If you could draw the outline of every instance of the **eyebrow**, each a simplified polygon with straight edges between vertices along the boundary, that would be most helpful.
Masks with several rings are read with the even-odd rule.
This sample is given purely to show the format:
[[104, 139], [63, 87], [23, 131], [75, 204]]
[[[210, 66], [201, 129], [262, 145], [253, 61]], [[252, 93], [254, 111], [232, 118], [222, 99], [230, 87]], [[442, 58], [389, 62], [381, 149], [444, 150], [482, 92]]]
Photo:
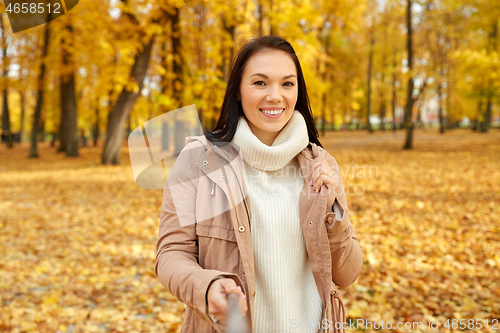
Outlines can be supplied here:
[[[268, 79], [270, 78], [266, 75], [261, 73], [256, 73], [251, 76], [251, 77], [256, 76], [261, 76], [267, 79]], [[296, 77], [296, 75], [294, 74], [289, 74], [291, 75], [284, 76], [283, 79], [291, 78], [292, 77]]]

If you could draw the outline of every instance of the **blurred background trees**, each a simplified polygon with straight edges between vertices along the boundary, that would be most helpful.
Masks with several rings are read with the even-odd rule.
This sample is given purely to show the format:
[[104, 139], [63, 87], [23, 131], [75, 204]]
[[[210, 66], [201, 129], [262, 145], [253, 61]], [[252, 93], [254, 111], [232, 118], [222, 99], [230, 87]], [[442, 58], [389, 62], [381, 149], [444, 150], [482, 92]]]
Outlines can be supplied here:
[[[411, 130], [415, 128], [438, 127], [442, 133], [451, 128], [467, 126], [476, 131], [486, 132], [498, 124], [500, 97], [499, 17], [500, 5], [494, 0], [352, 0], [301, 2], [296, 1], [250, 0], [185, 1], [131, 0], [113, 1], [93, 0], [80, 3], [67, 14], [47, 24], [13, 34], [4, 7], [0, 28], [0, 88], [2, 99], [2, 139], [11, 148], [16, 141], [26, 141], [31, 132], [32, 149], [30, 156], [37, 157], [36, 142], [50, 139], [54, 148], [68, 156], [78, 156], [79, 141], [83, 137], [90, 138], [89, 143], [103, 146], [102, 163], [119, 164], [119, 151], [129, 131], [152, 118], [185, 105], [196, 104], [204, 131], [210, 130], [217, 120], [232, 61], [240, 47], [252, 38], [261, 35], [278, 35], [290, 41], [299, 57], [305, 75], [313, 111], [320, 133], [329, 130]], [[412, 56], [409, 64], [408, 40], [409, 22], [412, 28]], [[410, 148], [412, 138], [409, 134], [404, 147]]]

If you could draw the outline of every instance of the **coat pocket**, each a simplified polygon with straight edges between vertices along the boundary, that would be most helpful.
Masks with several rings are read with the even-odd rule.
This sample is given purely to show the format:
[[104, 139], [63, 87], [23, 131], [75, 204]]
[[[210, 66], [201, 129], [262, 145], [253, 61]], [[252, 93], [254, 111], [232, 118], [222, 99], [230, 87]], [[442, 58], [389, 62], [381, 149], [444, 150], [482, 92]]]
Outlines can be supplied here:
[[239, 263], [240, 257], [236, 237], [233, 229], [218, 226], [211, 224], [202, 224], [198, 223], [196, 226], [196, 232], [198, 240], [198, 261], [201, 267], [208, 269], [218, 270], [234, 274], [239, 274]]
[[196, 226], [196, 234], [200, 237], [205, 237], [214, 238], [226, 241], [233, 242], [237, 242], [236, 237], [233, 229], [211, 225], [206, 225], [198, 223]]

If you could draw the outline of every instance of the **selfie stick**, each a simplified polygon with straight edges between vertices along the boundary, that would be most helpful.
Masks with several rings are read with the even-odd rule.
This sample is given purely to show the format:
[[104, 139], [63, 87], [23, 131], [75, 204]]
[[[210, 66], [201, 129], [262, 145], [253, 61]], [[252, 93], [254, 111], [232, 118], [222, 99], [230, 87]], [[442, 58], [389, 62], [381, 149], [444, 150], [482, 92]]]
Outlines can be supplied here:
[[227, 329], [227, 333], [249, 333], [248, 327], [239, 305], [237, 292], [229, 292], [228, 295], [229, 315]]

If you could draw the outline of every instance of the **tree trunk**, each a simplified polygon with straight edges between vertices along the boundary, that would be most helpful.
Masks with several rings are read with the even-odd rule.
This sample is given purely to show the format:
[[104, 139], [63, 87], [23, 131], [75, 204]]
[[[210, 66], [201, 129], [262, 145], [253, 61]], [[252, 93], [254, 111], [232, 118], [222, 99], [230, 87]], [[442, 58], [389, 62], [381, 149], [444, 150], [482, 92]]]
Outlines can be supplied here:
[[[170, 64], [168, 60], [168, 54], [169, 50], [167, 46], [167, 42], [163, 42], [161, 47], [162, 51], [161, 65], [165, 70], [165, 74], [164, 72], [161, 76], [161, 92], [166, 95], [170, 93], [172, 90], [172, 81], [169, 77], [168, 73], [172, 70], [170, 66]], [[166, 110], [164, 106], [161, 107], [162, 113], [166, 112]]]
[[[161, 80], [161, 91], [163, 95], [168, 95], [171, 90], [172, 83], [167, 74], [170, 70], [170, 68], [167, 59], [167, 44], [165, 41], [162, 45], [162, 49], [163, 55], [161, 61], [162, 61], [162, 65], [166, 70], [165, 74], [162, 75]], [[161, 139], [162, 145], [162, 151], [169, 151], [169, 124], [163, 121], [162, 126], [162, 135]], [[168, 111], [164, 105], [160, 105], [160, 113], [164, 114]]]
[[[3, 103], [2, 110], [3, 108], [2, 117], [2, 134], [6, 134], [7, 136], [7, 147], [12, 149], [13, 145], [13, 140], [10, 123], [10, 115], [8, 105], [8, 91], [6, 87], [3, 91]], [[5, 84], [7, 84], [7, 78], [8, 77], [4, 76]]]
[[172, 31], [171, 41], [172, 45], [173, 61], [173, 71], [174, 75], [173, 86], [173, 91], [175, 102], [177, 103], [177, 107], [180, 107], [183, 88], [183, 79], [182, 75], [183, 65], [181, 50], [181, 34], [179, 25], [180, 17], [179, 8], [174, 8], [174, 14], [170, 15], [170, 21], [172, 25], [171, 31]]
[[445, 133], [444, 119], [443, 115], [442, 102], [442, 88], [440, 79], [437, 83], [437, 88], [438, 108], [438, 112], [440, 128], [440, 133], [443, 134]]
[[325, 134], [326, 118], [326, 94], [325, 91], [322, 95], [322, 105], [321, 128], [321, 135], [323, 138]]
[[[335, 131], [335, 112], [333, 108], [330, 108], [330, 119], [331, 119], [329, 123], [329, 127], [331, 131]], [[344, 115], [345, 113], [345, 108], [344, 110]], [[342, 124], [341, 127], [342, 129]]]
[[236, 40], [235, 30], [236, 26], [228, 26], [230, 27], [226, 27], [226, 31], [231, 37], [232, 42], [231, 45], [229, 55], [229, 69], [227, 73], [226, 83], [228, 80], [229, 82], [229, 77], [233, 60], [234, 54], [234, 47]]
[[163, 122], [162, 125], [162, 140], [161, 138], [162, 151], [168, 151], [170, 147], [169, 132], [169, 125], [165, 122]]
[[373, 133], [373, 131], [370, 120], [371, 112], [370, 108], [371, 106], [371, 79], [373, 63], [373, 49], [375, 41], [374, 37], [374, 33], [372, 30], [370, 40], [369, 63], [368, 62], [367, 82], [367, 105], [366, 122], [369, 133]]
[[396, 90], [396, 78], [397, 80], [396, 71], [396, 64], [397, 66], [396, 57], [396, 52], [394, 52], [393, 69], [392, 90], [392, 99], [391, 103], [392, 113], [393, 122], [392, 127], [393, 132], [397, 131], [396, 130], [396, 97], [397, 99]]
[[[132, 130], [131, 128], [131, 124], [132, 118], [130, 113], [129, 115], [127, 125], [126, 133], [126, 137], [128, 137], [130, 134]], [[150, 116], [149, 118], [151, 118]]]
[[484, 120], [481, 125], [481, 132], [485, 133], [488, 132], [488, 131], [490, 127], [492, 114], [492, 99], [491, 92], [488, 96], [488, 98], [486, 104], [486, 108], [484, 118]]
[[235, 32], [235, 28], [237, 27], [230, 25], [229, 27], [224, 20], [223, 25], [226, 32], [230, 37], [232, 41], [232, 44], [229, 51], [229, 58], [226, 57], [227, 53], [225, 48], [222, 51], [223, 56], [222, 69], [222, 77], [226, 83], [227, 81], [228, 83], [231, 70], [232, 61], [234, 56]]
[[[437, 76], [436, 83], [437, 87], [438, 109], [438, 114], [440, 133], [443, 134], [445, 133], [445, 128], [443, 110], [443, 94], [442, 90], [443, 78], [443, 74], [445, 51], [445, 40], [442, 33], [439, 30], [437, 36], [436, 42], [437, 40], [437, 44], [436, 46], [438, 51]], [[446, 97], [449, 98], [449, 96]]]
[[479, 131], [481, 122], [480, 120], [482, 116], [483, 101], [481, 97], [479, 101], [478, 100], [477, 111], [478, 115], [474, 123], [473, 131]]
[[[269, 35], [273, 36], [275, 32], [275, 30], [273, 28], [273, 23], [269, 17], [268, 15], [269, 27], [270, 27], [270, 31]], [[269, 0], [269, 13], [273, 13], [273, 0]]]
[[413, 67], [412, 60], [413, 55], [412, 44], [412, 20], [411, 22], [412, 15], [411, 8], [412, 4], [412, 0], [407, 0], [407, 30], [408, 28], [407, 37], [408, 66], [409, 67], [410, 77], [408, 81], [408, 88], [406, 106], [404, 116], [404, 121], [407, 132], [406, 135], [406, 141], [403, 149], [412, 149], [413, 130], [412, 115], [413, 101], [414, 103], [413, 95], [414, 83], [412, 71]]
[[258, 0], [258, 4], [259, 20], [259, 36], [263, 36], [263, 19], [262, 2], [264, 0]]
[[381, 101], [380, 108], [380, 129], [381, 131], [385, 131], [385, 124], [384, 119], [386, 115], [386, 104], [384, 95], [383, 90], [380, 94]]
[[41, 59], [40, 72], [38, 77], [37, 86], [37, 99], [33, 119], [33, 123], [31, 137], [31, 145], [30, 149], [29, 158], [37, 158], [39, 157], [37, 149], [37, 139], [39, 128], [39, 123], [41, 116], [41, 112], [43, 105], [44, 82], [46, 66], [45, 65], [45, 57], [46, 57], [49, 44], [50, 30], [50, 12], [48, 16], [49, 20], [45, 24], [46, 26], [44, 36], [42, 52]]
[[178, 154], [183, 148], [185, 144], [185, 123], [181, 120], [177, 120], [176, 118], [175, 122], [174, 139], [175, 144], [174, 148], [176, 153]]
[[19, 135], [20, 139], [20, 142], [23, 142], [24, 133], [24, 129], [25, 111], [25, 93], [24, 91], [20, 91], [20, 104], [21, 108], [20, 121], [20, 131]]
[[[78, 145], [77, 112], [76, 106], [74, 66], [73, 56], [69, 50], [71, 50], [72, 38], [67, 39], [63, 37], [61, 42], [62, 56], [62, 63], [63, 67], [60, 80], [61, 100], [61, 113], [66, 116], [62, 117], [63, 122], [61, 123], [63, 138], [65, 145], [66, 156], [71, 156], [75, 157], [79, 156]], [[66, 28], [69, 32], [71, 38], [72, 36], [72, 27], [69, 23]]]
[[151, 54], [152, 46], [154, 42], [154, 36], [152, 36], [149, 41], [143, 44], [141, 49], [135, 57], [133, 66], [131, 70], [130, 80], [134, 80], [139, 88], [135, 91], [129, 91], [124, 87], [112, 111], [109, 116], [109, 120], [107, 128], [107, 135], [102, 157], [102, 164], [120, 164], [120, 150], [122, 145], [125, 123], [134, 105], [142, 90]]
[[57, 132], [53, 132], [51, 133], [52, 135], [51, 144], [51, 148], [55, 147], [55, 142], [57, 138]]
[[64, 133], [64, 129], [66, 121], [66, 112], [63, 112], [62, 107], [61, 109], [60, 123], [59, 130], [59, 146], [57, 152], [65, 152], [66, 150], [66, 141]]
[[95, 105], [95, 122], [93, 128], [93, 146], [96, 147], [97, 145], [100, 134], [99, 123], [100, 125], [99, 118], [99, 98], [96, 98]]
[[422, 119], [422, 114], [424, 101], [417, 101], [418, 110], [417, 119], [418, 128], [422, 129], [425, 128], [425, 125]]
[[[173, 94], [177, 107], [180, 107], [182, 102], [182, 90], [184, 85], [183, 74], [183, 60], [181, 52], [181, 45], [179, 21], [179, 9], [176, 7], [174, 12], [170, 17], [170, 21], [172, 25], [172, 35], [171, 39], [173, 58], [174, 59], [173, 66], [174, 79], [173, 86], [174, 89]], [[176, 152], [180, 152], [185, 143], [185, 130], [182, 122], [181, 122], [176, 119], [174, 126], [174, 147]], [[225, 67], [225, 61], [224, 63], [224, 69]]]
[[[487, 101], [486, 108], [485, 117], [481, 127], [481, 132], [488, 132], [491, 125], [492, 109], [493, 86], [493, 83], [491, 83], [489, 89], [487, 97]], [[490, 45], [489, 44], [490, 51], [496, 51], [497, 44], [496, 39], [498, 32], [498, 22], [496, 19], [493, 23], [493, 27], [492, 31], [489, 35]]]
[[12, 148], [13, 146], [13, 139], [11, 129], [10, 119], [10, 115], [8, 103], [8, 66], [9, 60], [7, 57], [7, 36], [5, 32], [5, 28], [3, 22], [3, 14], [0, 14], [0, 27], [2, 31], [1, 41], [2, 55], [2, 64], [3, 62], [2, 71], [2, 75], [4, 83], [3, 88], [2, 121], [2, 134], [7, 135], [7, 147]]
[[[342, 130], [347, 130], [348, 128], [346, 120], [346, 116], [348, 112], [348, 108], [347, 107], [343, 108], [342, 119], [341, 131]], [[332, 130], [335, 130], [334, 124], [334, 120], [333, 113], [332, 114]], [[350, 100], [349, 101], [348, 105], [351, 105]], [[351, 113], [350, 111], [349, 113]]]
[[[386, 107], [385, 92], [386, 86], [385, 82], [386, 60], [385, 53], [382, 53], [381, 74], [380, 100], [380, 107], [379, 111], [380, 123], [380, 129], [381, 131], [385, 131], [385, 124], [384, 119], [386, 115]], [[387, 40], [386, 35], [387, 33], [385, 25], [384, 28], [384, 35], [383, 44]]]
[[[205, 29], [204, 24], [207, 20], [206, 15], [207, 17], [207, 9], [202, 5], [201, 7], [200, 5], [198, 25], [199, 36], [203, 36], [203, 33]], [[197, 60], [198, 68], [202, 69], [206, 68], [206, 63], [205, 50], [202, 49], [201, 41], [196, 50], [197, 56]], [[204, 112], [204, 108], [202, 107], [197, 108], [198, 116], [203, 133], [207, 132], [208, 130], [205, 125]], [[231, 62], [234, 56], [233, 52], [235, 43], [235, 34], [233, 29], [232, 37], [231, 58]], [[198, 100], [202, 100], [202, 92], [200, 91], [195, 94], [194, 98]]]

